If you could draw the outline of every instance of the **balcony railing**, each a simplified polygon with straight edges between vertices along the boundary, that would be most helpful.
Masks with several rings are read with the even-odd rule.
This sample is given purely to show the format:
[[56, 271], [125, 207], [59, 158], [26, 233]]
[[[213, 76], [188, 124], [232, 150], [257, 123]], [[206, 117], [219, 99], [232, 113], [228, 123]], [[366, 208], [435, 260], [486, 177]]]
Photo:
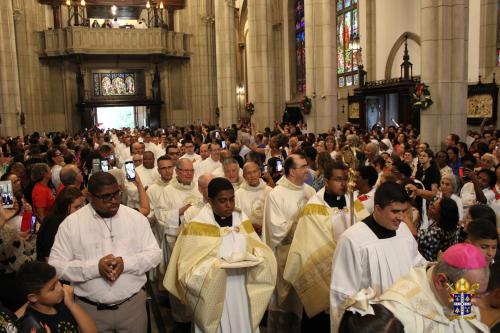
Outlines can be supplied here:
[[67, 27], [67, 28], [43, 31], [41, 40], [42, 44], [42, 56], [54, 57], [75, 54], [84, 54], [137, 55], [156, 54], [177, 57], [182, 57], [187, 58], [190, 54], [190, 35], [182, 33], [171, 31], [161, 28], [137, 29], [96, 29], [85, 27]]

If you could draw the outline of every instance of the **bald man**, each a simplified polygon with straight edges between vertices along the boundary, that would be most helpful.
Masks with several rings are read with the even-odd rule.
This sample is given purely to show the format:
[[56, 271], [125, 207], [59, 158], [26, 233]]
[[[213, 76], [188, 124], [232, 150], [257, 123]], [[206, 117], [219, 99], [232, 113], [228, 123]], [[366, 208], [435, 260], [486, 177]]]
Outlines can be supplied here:
[[239, 188], [235, 193], [236, 207], [242, 210], [242, 212], [246, 214], [251, 222], [257, 234], [261, 235], [262, 229], [264, 206], [265, 201], [272, 188], [266, 185], [266, 184], [261, 178], [261, 171], [259, 165], [253, 162], [246, 162], [243, 168], [243, 177], [245, 181], [241, 184]]
[[[165, 263], [167, 266], [180, 229], [185, 222], [184, 214], [188, 208], [202, 200], [202, 197], [195, 185], [194, 176], [194, 170], [193, 161], [182, 158], [177, 160], [175, 169], [176, 175], [163, 191], [161, 198], [158, 203], [158, 209], [154, 211], [159, 224], [163, 226], [165, 231], [167, 245]], [[178, 322], [190, 322], [190, 317], [186, 308], [174, 297], [169, 297], [174, 320]]]
[[199, 201], [194, 204], [187, 209], [184, 214], [184, 219], [186, 223], [192, 220], [200, 211], [203, 207], [208, 201], [208, 185], [214, 177], [210, 174], [204, 174], [199, 177], [197, 182], [198, 184], [198, 190], [203, 197], [203, 201]]
[[210, 153], [209, 149], [208, 144], [202, 144], [200, 147], [199, 151], [201, 159], [203, 160], [207, 159], [210, 155]]

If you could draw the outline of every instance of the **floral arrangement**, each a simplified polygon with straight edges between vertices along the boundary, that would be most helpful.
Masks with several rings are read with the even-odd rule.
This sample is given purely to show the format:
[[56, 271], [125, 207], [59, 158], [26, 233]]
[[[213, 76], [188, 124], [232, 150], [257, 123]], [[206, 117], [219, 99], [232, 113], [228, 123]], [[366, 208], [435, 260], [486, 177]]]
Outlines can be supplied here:
[[424, 110], [430, 107], [433, 103], [429, 89], [429, 86], [424, 83], [418, 83], [415, 87], [415, 89], [410, 91], [411, 95], [411, 100], [412, 108], [417, 111]]
[[245, 106], [245, 112], [250, 116], [252, 116], [254, 114], [255, 110], [255, 108], [252, 102], [248, 102]]
[[300, 105], [301, 111], [305, 114], [309, 114], [312, 108], [312, 101], [309, 97], [305, 96], [304, 96], [300, 103]]

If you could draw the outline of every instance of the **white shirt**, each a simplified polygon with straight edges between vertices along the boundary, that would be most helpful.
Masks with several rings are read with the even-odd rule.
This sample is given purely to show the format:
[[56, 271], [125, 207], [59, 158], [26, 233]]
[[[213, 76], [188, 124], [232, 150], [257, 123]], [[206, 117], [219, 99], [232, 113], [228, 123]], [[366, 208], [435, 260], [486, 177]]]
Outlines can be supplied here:
[[111, 27], [114, 28], [120, 28], [120, 25], [118, 21], [113, 20], [111, 24]]
[[[139, 291], [147, 281], [145, 273], [159, 264], [161, 259], [161, 251], [154, 237], [147, 219], [138, 212], [121, 204], [116, 215], [110, 218], [102, 219], [89, 204], [76, 212], [68, 216], [61, 224], [56, 235], [49, 259], [49, 264], [55, 267], [59, 278], [70, 281], [77, 296], [84, 297], [95, 302], [106, 304], [117, 303], [130, 297]], [[115, 282], [111, 283], [101, 277], [99, 273], [98, 264], [99, 260], [109, 254], [123, 257], [124, 268], [123, 272]]]

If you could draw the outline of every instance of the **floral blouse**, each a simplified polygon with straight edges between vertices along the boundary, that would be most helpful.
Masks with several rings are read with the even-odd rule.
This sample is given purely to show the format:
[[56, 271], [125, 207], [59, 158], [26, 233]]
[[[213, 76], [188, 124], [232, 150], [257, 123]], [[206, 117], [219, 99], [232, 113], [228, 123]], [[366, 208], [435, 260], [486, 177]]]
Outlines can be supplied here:
[[459, 234], [460, 230], [458, 229], [451, 231], [446, 231], [442, 229], [434, 223], [426, 229], [419, 229], [417, 233], [417, 238], [418, 248], [423, 257], [429, 261], [436, 261], [440, 251], [445, 251], [449, 247], [459, 242]]

